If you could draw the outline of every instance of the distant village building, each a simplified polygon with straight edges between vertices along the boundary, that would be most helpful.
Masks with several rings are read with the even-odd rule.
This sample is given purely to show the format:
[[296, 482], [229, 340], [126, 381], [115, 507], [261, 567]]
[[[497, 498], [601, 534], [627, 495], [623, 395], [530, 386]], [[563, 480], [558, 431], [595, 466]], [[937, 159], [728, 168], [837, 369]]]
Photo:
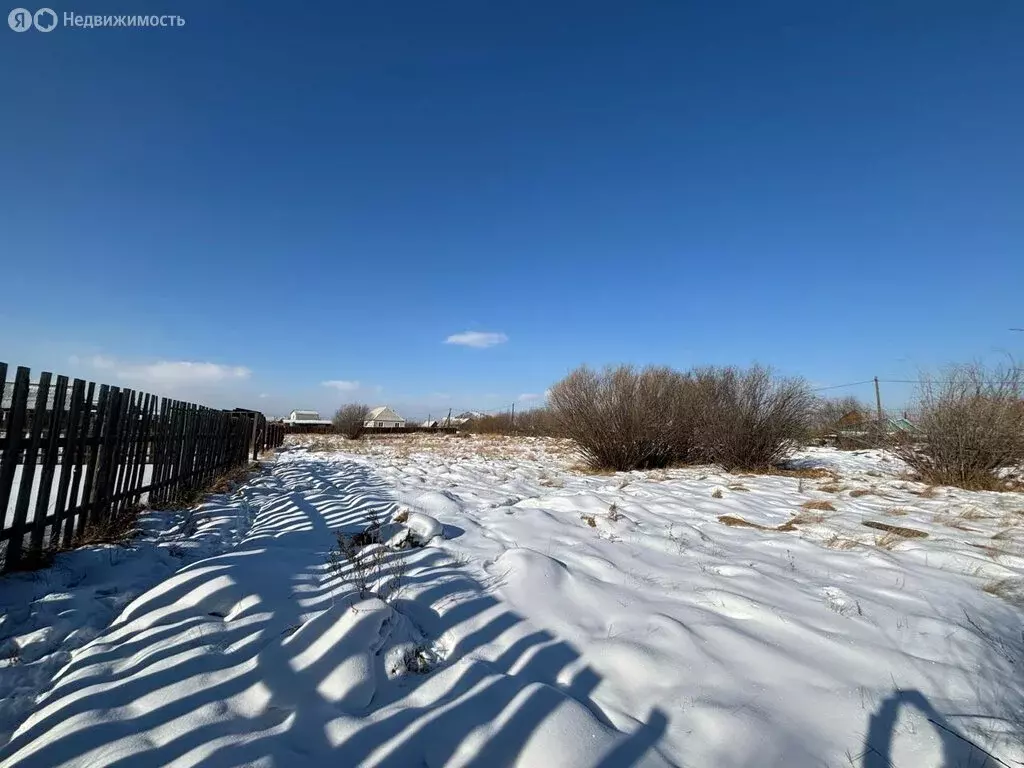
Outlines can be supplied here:
[[450, 425], [451, 426], [463, 426], [478, 419], [486, 416], [487, 414], [477, 411], [466, 411], [450, 418], [441, 421], [442, 426]]
[[325, 425], [332, 424], [330, 420], [321, 419], [319, 412], [308, 410], [292, 410], [287, 418], [283, 420], [285, 424], [296, 425]]
[[387, 406], [381, 406], [373, 409], [369, 412], [364, 422], [364, 427], [369, 428], [404, 428], [406, 425], [406, 420], [395, 411]]

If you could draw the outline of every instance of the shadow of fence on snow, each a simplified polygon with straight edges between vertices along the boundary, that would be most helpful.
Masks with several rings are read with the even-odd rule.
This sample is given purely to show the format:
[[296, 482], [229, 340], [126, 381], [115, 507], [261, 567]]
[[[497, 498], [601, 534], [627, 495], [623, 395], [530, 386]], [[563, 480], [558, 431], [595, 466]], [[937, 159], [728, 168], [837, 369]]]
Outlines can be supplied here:
[[[366, 468], [351, 463], [339, 477], [337, 464], [298, 463], [278, 469], [279, 486], [256, 500], [261, 512], [244, 543], [231, 552], [194, 563], [129, 605], [117, 621], [67, 665], [21, 731], [0, 753], [0, 762], [25, 767], [61, 764], [164, 765], [183, 760], [216, 767], [270, 761], [282, 765], [325, 758], [342, 765], [420, 766], [428, 750], [430, 764], [444, 764], [458, 753], [466, 764], [481, 767], [512, 763], [558, 709], [570, 700], [581, 705], [606, 729], [612, 725], [591, 697], [601, 681], [573, 646], [543, 630], [526, 633], [490, 662], [474, 657], [472, 653], [525, 621], [502, 605], [467, 569], [436, 548], [393, 553], [408, 562], [405, 592], [391, 606], [420, 630], [427, 642], [438, 642], [458, 627], [471, 627], [449, 650], [443, 664], [426, 675], [408, 674], [398, 684], [381, 684], [368, 707], [341, 706], [322, 695], [322, 682], [345, 661], [319, 649], [323, 635], [296, 631], [346, 597], [337, 595], [342, 584], [324, 564], [333, 531], [360, 528], [368, 518], [388, 516], [397, 508], [384, 485]], [[659, 759], [656, 747], [668, 724], [665, 715], [655, 708], [645, 724], [611, 744], [593, 765], [603, 768], [627, 768], [648, 757]], [[469, 757], [459, 751], [467, 737], [490, 728]], [[376, 658], [378, 681], [384, 673], [383, 659]]]

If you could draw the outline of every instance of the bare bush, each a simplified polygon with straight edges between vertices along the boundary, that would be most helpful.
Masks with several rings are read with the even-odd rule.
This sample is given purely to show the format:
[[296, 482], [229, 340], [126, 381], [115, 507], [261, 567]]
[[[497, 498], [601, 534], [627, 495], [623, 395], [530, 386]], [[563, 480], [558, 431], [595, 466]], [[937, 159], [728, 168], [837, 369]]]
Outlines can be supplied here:
[[953, 367], [940, 379], [924, 377], [918, 393], [918, 433], [904, 436], [893, 449], [924, 482], [974, 489], [998, 490], [1008, 486], [1005, 470], [1019, 467], [1024, 461], [1024, 368], [1015, 365], [988, 369], [978, 363]]
[[596, 372], [586, 367], [574, 371], [550, 390], [551, 411], [564, 435], [575, 440], [592, 468], [624, 470], [665, 467], [674, 464], [708, 461], [730, 469], [764, 470], [778, 463], [806, 436], [813, 399], [804, 381], [797, 379], [775, 379], [767, 368], [757, 367], [744, 371], [733, 368], [702, 369], [694, 373], [681, 373], [661, 366], [638, 370], [627, 365]]
[[337, 410], [332, 420], [333, 428], [335, 432], [342, 434], [351, 439], [356, 439], [362, 434], [364, 423], [370, 410], [369, 406], [361, 403], [348, 403]]
[[545, 407], [538, 407], [532, 409], [516, 412], [514, 418], [510, 412], [478, 417], [467, 423], [461, 430], [476, 434], [487, 434], [540, 436], [557, 437], [561, 436], [558, 423], [550, 409]]
[[780, 379], [773, 376], [769, 368], [754, 366], [746, 370], [731, 368], [712, 368], [699, 370], [695, 376], [697, 392], [696, 423], [696, 442], [704, 459], [727, 469], [766, 470], [781, 462], [806, 436], [812, 411], [813, 398], [805, 381], [797, 378]]
[[512, 425], [510, 411], [497, 414], [478, 416], [460, 426], [460, 432], [475, 434], [487, 434], [508, 435], [512, 434]]
[[640, 370], [627, 366], [605, 369], [601, 374], [585, 366], [576, 370], [552, 388], [549, 398], [551, 412], [560, 432], [576, 441], [591, 467], [621, 470], [664, 467], [670, 464], [689, 460], [693, 441], [691, 383], [690, 377], [667, 368], [655, 367]]

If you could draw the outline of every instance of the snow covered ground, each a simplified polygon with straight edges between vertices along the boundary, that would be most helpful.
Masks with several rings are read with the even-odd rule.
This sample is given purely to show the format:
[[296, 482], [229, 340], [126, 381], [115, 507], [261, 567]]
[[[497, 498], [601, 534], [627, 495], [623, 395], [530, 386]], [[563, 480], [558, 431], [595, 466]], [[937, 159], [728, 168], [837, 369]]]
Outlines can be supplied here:
[[[186, 557], [174, 575], [99, 568], [101, 582], [154, 587], [92, 618], [85, 601], [102, 599], [88, 568], [75, 579], [46, 584], [23, 577], [0, 586], [0, 602], [6, 609], [0, 640], [20, 649], [20, 659], [0, 663], [0, 689], [52, 657], [37, 678], [54, 681], [30, 706], [0, 711], [14, 735], [0, 751], [0, 765], [309, 765], [740, 766], [991, 766], [1024, 764], [1024, 496], [928, 488], [902, 479], [903, 467], [880, 452], [806, 451], [795, 462], [819, 476], [734, 476], [709, 467], [599, 475], [579, 473], [571, 446], [559, 440], [411, 437], [285, 451], [267, 473], [233, 497], [219, 499], [210, 521], [234, 520], [209, 558]], [[400, 540], [408, 528], [427, 546], [380, 553], [370, 587], [384, 599], [360, 593], [352, 562], [328, 563], [335, 529], [356, 533], [371, 519], [397, 520], [386, 530]], [[180, 527], [139, 546], [139, 561], [166, 563], [169, 549], [200, 534]], [[81, 636], [45, 628], [62, 623], [87, 627]], [[63, 556], [97, 560], [105, 550]]]

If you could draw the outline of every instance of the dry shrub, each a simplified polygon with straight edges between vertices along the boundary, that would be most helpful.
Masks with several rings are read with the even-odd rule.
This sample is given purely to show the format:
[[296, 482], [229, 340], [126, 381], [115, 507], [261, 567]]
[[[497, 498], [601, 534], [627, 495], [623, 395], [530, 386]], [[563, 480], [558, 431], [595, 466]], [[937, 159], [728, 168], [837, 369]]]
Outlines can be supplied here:
[[363, 598], [376, 597], [391, 603], [398, 598], [406, 585], [407, 562], [396, 550], [408, 545], [408, 538], [397, 547], [382, 541], [382, 524], [371, 516], [371, 524], [364, 530], [352, 535], [336, 532], [337, 546], [328, 553], [327, 564], [329, 570], [335, 577], [353, 584]]
[[848, 550], [857, 547], [859, 543], [856, 540], [842, 537], [838, 534], [834, 534], [823, 542], [824, 546], [831, 549]]
[[802, 508], [810, 510], [831, 511], [836, 511], [836, 509], [829, 501], [808, 501], [801, 504]]
[[885, 514], [891, 516], [905, 516], [908, 514], [907, 510], [900, 508], [893, 508], [886, 511]]
[[575, 441], [591, 467], [623, 470], [659, 468], [693, 459], [693, 400], [691, 396], [692, 378], [666, 368], [654, 367], [638, 370], [630, 366], [608, 368], [599, 373], [585, 366], [573, 372], [551, 389], [549, 400], [554, 418], [560, 430]]
[[694, 376], [698, 402], [695, 441], [704, 460], [718, 464], [727, 469], [764, 470], [779, 464], [806, 436], [813, 400], [806, 383], [800, 379], [777, 379], [767, 367], [755, 366], [744, 371], [736, 368], [713, 368], [697, 371]]
[[748, 521], [742, 518], [730, 515], [723, 515], [718, 517], [719, 522], [731, 527], [747, 527], [762, 530], [772, 530], [766, 526]]
[[332, 419], [332, 426], [335, 432], [339, 433], [351, 439], [358, 439], [363, 432], [365, 420], [369, 413], [370, 409], [365, 403], [350, 403], [342, 406], [336, 411]]
[[581, 519], [588, 525], [593, 528], [597, 527], [595, 519], [593, 515], [581, 515]]
[[880, 536], [875, 537], [874, 542], [875, 546], [881, 549], [892, 550], [895, 546], [903, 541], [904, 537], [892, 532], [888, 532]]
[[5, 571], [9, 573], [22, 572], [31, 572], [41, 570], [52, 566], [56, 556], [60, 550], [53, 547], [45, 547], [38, 551], [30, 548], [23, 551], [17, 560], [13, 565], [8, 565], [4, 562]]
[[794, 468], [777, 466], [765, 469], [762, 474], [773, 476], [792, 477], [802, 479], [820, 479], [829, 478], [833, 480], [838, 479], [838, 475], [832, 470], [822, 467], [800, 467]]
[[85, 527], [81, 535], [74, 538], [73, 547], [79, 547], [98, 544], [123, 544], [134, 538], [139, 533], [138, 518], [143, 508], [139, 505], [132, 505], [95, 520], [90, 520]]
[[843, 490], [843, 486], [837, 483], [829, 483], [822, 485], [818, 486], [818, 490], [823, 492], [832, 493], [839, 493]]
[[882, 531], [897, 536], [905, 538], [925, 538], [929, 535], [923, 531], [872, 521], [864, 521], [862, 524], [867, 527]]
[[717, 489], [711, 494], [712, 498], [718, 499], [722, 499], [723, 498], [723, 494], [721, 490], [722, 489]]
[[876, 493], [870, 489], [858, 489], [851, 491], [850, 496], [854, 498], [858, 498], [867, 495], [873, 495]]
[[1024, 582], [1018, 579], [1008, 578], [1004, 578], [990, 581], [982, 586], [982, 590], [987, 593], [1000, 598], [1015, 605], [1024, 605]]
[[972, 521], [986, 519], [993, 517], [994, 516], [977, 507], [966, 507], [958, 516], [960, 519]]
[[796, 525], [818, 523], [825, 519], [820, 515], [811, 515], [801, 514], [777, 526], [767, 526], [749, 521], [739, 517], [731, 515], [722, 515], [718, 517], [719, 522], [731, 527], [745, 527], [763, 531], [788, 532], [796, 530]]
[[826, 516], [820, 514], [800, 513], [790, 520], [785, 525], [791, 527], [800, 525], [815, 524], [823, 522]]
[[947, 527], [964, 531], [972, 531], [973, 529], [966, 525], [960, 517], [950, 514], [938, 514], [933, 517], [935, 523]]
[[476, 434], [517, 435], [537, 437], [563, 437], [562, 432], [558, 422], [550, 409], [545, 406], [516, 412], [514, 416], [511, 412], [483, 416], [475, 418], [463, 425], [462, 430]]
[[740, 469], [763, 471], [775, 466], [804, 437], [812, 399], [804, 381], [794, 379], [776, 380], [768, 369], [757, 366], [745, 371], [733, 368], [710, 368], [684, 374], [665, 367], [637, 368], [622, 366], [597, 372], [583, 366], [552, 387], [549, 399], [551, 412], [562, 434], [575, 440], [591, 467], [621, 470], [661, 468], [675, 464], [705, 462], [718, 464], [728, 471]]
[[989, 369], [977, 364], [953, 367], [942, 380], [925, 379], [920, 387], [918, 408], [920, 434], [906, 436], [896, 444], [895, 451], [923, 481], [934, 484], [952, 485], [975, 490], [1004, 490], [1008, 483], [1002, 471], [1024, 464], [1024, 368], [1015, 365]]
[[232, 468], [215, 478], [204, 492], [216, 494], [230, 493], [237, 485], [243, 483], [248, 480], [252, 473], [260, 469], [259, 463], [251, 463], [246, 465], [241, 465]]

